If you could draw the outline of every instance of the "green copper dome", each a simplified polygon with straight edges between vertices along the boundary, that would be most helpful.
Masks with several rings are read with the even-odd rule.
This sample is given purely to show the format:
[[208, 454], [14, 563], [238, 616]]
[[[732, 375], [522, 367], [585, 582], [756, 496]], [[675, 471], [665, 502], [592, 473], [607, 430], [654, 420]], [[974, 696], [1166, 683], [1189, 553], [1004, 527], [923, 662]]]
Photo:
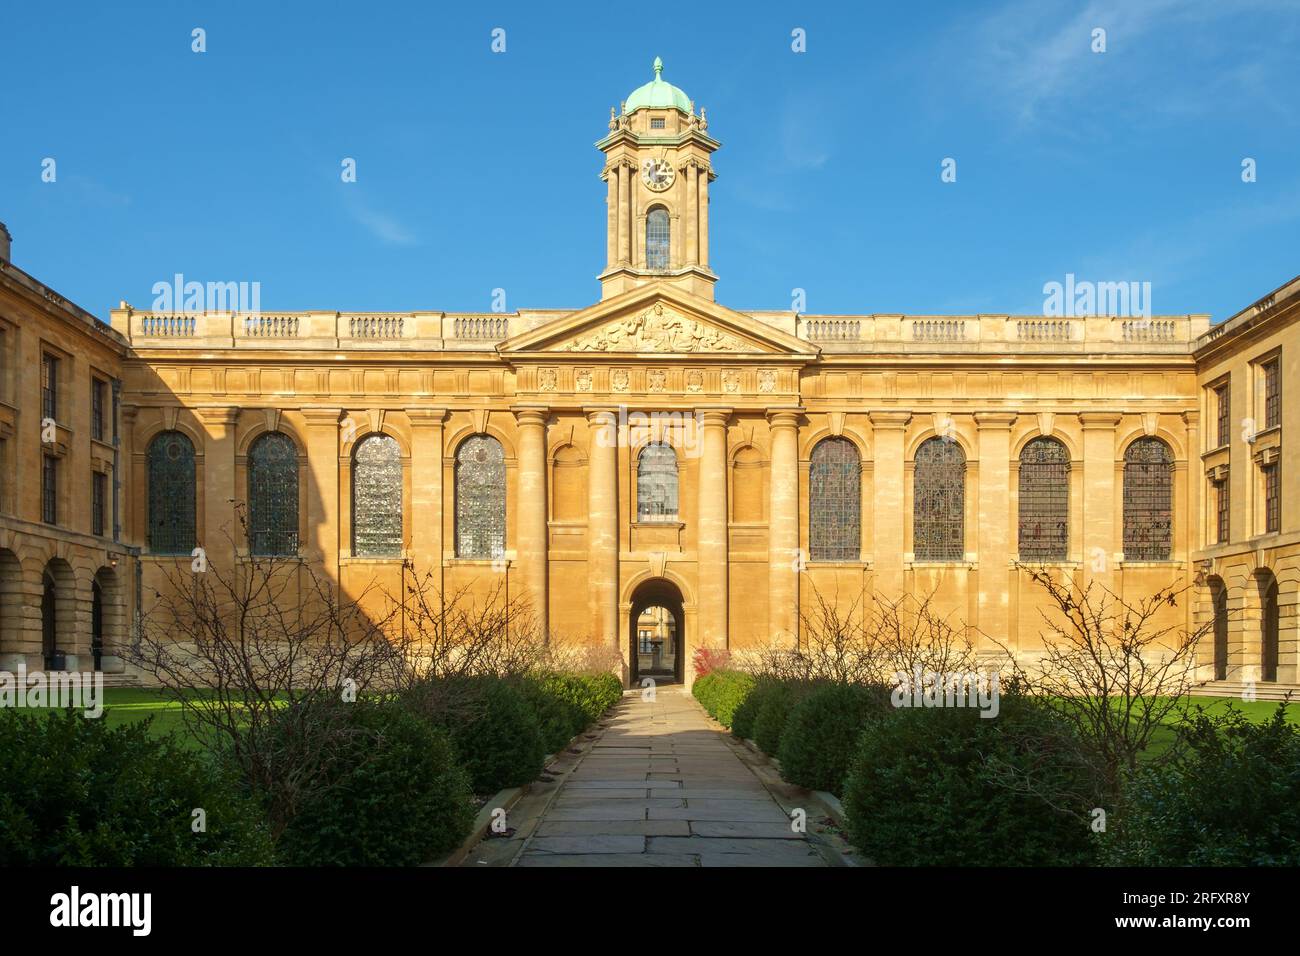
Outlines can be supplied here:
[[625, 104], [625, 112], [630, 114], [639, 108], [675, 108], [684, 113], [691, 113], [691, 101], [684, 91], [664, 81], [660, 77], [663, 67], [662, 59], [656, 57], [653, 64], [655, 78], [632, 92], [628, 97]]

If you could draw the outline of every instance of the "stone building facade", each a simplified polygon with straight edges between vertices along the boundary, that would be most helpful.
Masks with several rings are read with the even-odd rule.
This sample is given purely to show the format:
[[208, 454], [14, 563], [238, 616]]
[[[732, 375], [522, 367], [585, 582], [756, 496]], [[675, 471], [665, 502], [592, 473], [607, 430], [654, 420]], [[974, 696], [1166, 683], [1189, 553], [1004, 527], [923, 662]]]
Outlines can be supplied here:
[[[1299, 452], [1281, 440], [1286, 421], [1300, 421], [1296, 386], [1300, 348], [1294, 282], [1212, 330], [1206, 316], [825, 315], [735, 310], [715, 301], [708, 245], [714, 150], [705, 114], [658, 73], [654, 79], [631, 94], [599, 143], [607, 194], [607, 254], [599, 301], [581, 310], [522, 310], [515, 313], [144, 311], [122, 303], [106, 329], [11, 266], [4, 268], [0, 319], [17, 332], [15, 390], [3, 397], [9, 418], [0, 512], [4, 660], [38, 659], [42, 575], [55, 559], [71, 570], [56, 587], [58, 640], [80, 662], [89, 651], [93, 585], [110, 606], [107, 645], [126, 639], [140, 602], [200, 546], [210, 561], [229, 565], [248, 550], [296, 555], [353, 594], [372, 586], [399, 595], [408, 575], [430, 573], [441, 589], [524, 595], [549, 632], [618, 650], [626, 680], [638, 677], [638, 621], [671, 615], [673, 669], [688, 681], [698, 648], [751, 648], [800, 640], [801, 610], [819, 595], [843, 603], [875, 594], [929, 594], [956, 619], [1029, 655], [1040, 645], [1042, 597], [1019, 564], [1039, 564], [1133, 597], [1173, 583], [1197, 595], [1170, 613], [1191, 628], [1228, 609], [1227, 636], [1205, 650], [1205, 676], [1297, 682], [1300, 509], [1284, 506], [1300, 475]], [[121, 386], [114, 445], [91, 437], [87, 407], [72, 404], [61, 430], [69, 506], [52, 524], [38, 516], [36, 353], [48, 347], [69, 360], [60, 371], [84, 393], [95, 375]], [[80, 488], [96, 468], [109, 468], [120, 534], [95, 534]], [[1221, 447], [1215, 387], [1230, 381], [1232, 407], [1274, 423]], [[1227, 538], [1216, 542], [1219, 468], [1231, 484]], [[1261, 369], [1279, 362], [1266, 400]], [[250, 523], [247, 540], [237, 534], [237, 507]]]

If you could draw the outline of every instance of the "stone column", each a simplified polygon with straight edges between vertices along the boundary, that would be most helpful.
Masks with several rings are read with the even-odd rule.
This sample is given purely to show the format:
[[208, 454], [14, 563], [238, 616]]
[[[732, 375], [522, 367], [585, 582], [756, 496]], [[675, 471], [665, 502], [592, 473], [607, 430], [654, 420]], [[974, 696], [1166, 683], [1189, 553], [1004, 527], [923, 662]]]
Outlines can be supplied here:
[[617, 413], [612, 408], [586, 410], [589, 427], [588, 580], [589, 602], [592, 624], [592, 642], [616, 649], [620, 647], [618, 628], [618, 550], [617, 464], [618, 440]]
[[617, 216], [618, 220], [617, 229], [617, 238], [618, 260], [622, 263], [630, 263], [629, 240], [630, 242], [629, 176], [626, 164], [622, 159], [616, 161], [615, 172], [617, 177], [618, 203]]
[[726, 428], [732, 409], [709, 408], [696, 411], [703, 424], [702, 446], [698, 469], [697, 552], [699, 599], [699, 646], [717, 648], [728, 647], [728, 531], [727, 508], [727, 447]]
[[[1182, 466], [1183, 487], [1185, 496], [1183, 509], [1185, 524], [1181, 534], [1183, 546], [1179, 547], [1179, 534], [1175, 534], [1174, 547], [1171, 557], [1176, 560], [1182, 559], [1184, 567], [1184, 584], [1190, 588], [1194, 586], [1196, 568], [1192, 560], [1193, 553], [1205, 547], [1208, 540], [1208, 524], [1204, 524], [1200, 518], [1204, 511], [1203, 495], [1206, 488], [1200, 457], [1199, 415], [1195, 412], [1185, 412], [1183, 418], [1186, 428], [1186, 446], [1189, 460]], [[1189, 631], [1195, 629], [1194, 601], [1185, 601], [1183, 611], [1186, 625]], [[1206, 642], [1210, 648], [1210, 660], [1213, 661], [1213, 641]], [[1175, 508], [1179, 504], [1176, 497]]]
[[411, 502], [407, 513], [410, 531], [410, 553], [414, 575], [421, 581], [427, 573], [439, 593], [443, 593], [444, 511], [444, 431], [448, 413], [446, 408], [412, 408], [405, 411], [411, 426]]
[[768, 412], [771, 436], [769, 531], [769, 638], [789, 647], [797, 647], [799, 592], [799, 581], [796, 561], [799, 548], [799, 494], [798, 425], [802, 409], [773, 409]]
[[121, 470], [117, 477], [118, 481], [120, 536], [122, 543], [144, 544], [143, 527], [138, 521], [137, 501], [135, 489], [142, 488], [145, 483], [136, 463], [135, 427], [138, 415], [138, 407], [122, 404], [119, 410], [121, 426], [118, 463]]
[[705, 168], [698, 169], [699, 216], [698, 264], [708, 267], [708, 192], [709, 170]]
[[1115, 412], [1083, 412], [1079, 416], [1083, 431], [1083, 492], [1082, 565], [1084, 582], [1095, 580], [1106, 586], [1112, 586], [1116, 570], [1115, 558], [1122, 548], [1122, 538], [1117, 538], [1117, 528], [1122, 529], [1122, 506], [1117, 498], [1115, 430], [1122, 416]]
[[240, 408], [231, 406], [211, 406], [198, 408], [196, 412], [208, 435], [203, 447], [204, 481], [203, 521], [199, 527], [197, 545], [204, 548], [210, 562], [214, 560], [226, 569], [230, 567], [234, 556], [230, 541], [241, 551], [247, 551], [249, 543], [235, 515], [235, 501], [247, 499], [246, 489], [237, 490], [235, 486], [236, 461], [235, 434]]
[[539, 634], [545, 637], [549, 635], [548, 616], [548, 506], [546, 472], [546, 428], [549, 410], [543, 406], [514, 408], [518, 432], [518, 484], [516, 538], [522, 581], [529, 597]]
[[870, 410], [869, 417], [873, 427], [873, 497], [874, 539], [871, 546], [875, 587], [892, 598], [900, 597], [903, 589], [903, 557], [906, 551], [905, 532], [905, 452], [904, 447], [905, 429], [911, 418], [911, 411], [891, 410]]
[[612, 166], [606, 170], [607, 192], [607, 268], [612, 268], [616, 265], [618, 258], [618, 247], [619, 199], [617, 167]]
[[696, 264], [699, 260], [698, 197], [697, 179], [698, 167], [694, 161], [689, 161], [682, 171], [687, 191], [686, 213], [684, 218], [685, 226], [685, 264]]
[[976, 413], [979, 458], [977, 500], [978, 604], [979, 615], [978, 626], [997, 641], [1007, 641], [1010, 635], [1010, 584], [1013, 574], [1011, 560], [1019, 545], [1011, 541], [1011, 527], [1016, 518], [1007, 511], [1011, 500], [1010, 481], [1010, 434], [1017, 417], [1015, 412], [988, 411]]
[[339, 581], [340, 525], [339, 474], [340, 470], [341, 408], [313, 408], [300, 410], [306, 424], [305, 442], [307, 449], [309, 478], [304, 489], [307, 495], [307, 528], [302, 550], [303, 557], [319, 562], [331, 580]]

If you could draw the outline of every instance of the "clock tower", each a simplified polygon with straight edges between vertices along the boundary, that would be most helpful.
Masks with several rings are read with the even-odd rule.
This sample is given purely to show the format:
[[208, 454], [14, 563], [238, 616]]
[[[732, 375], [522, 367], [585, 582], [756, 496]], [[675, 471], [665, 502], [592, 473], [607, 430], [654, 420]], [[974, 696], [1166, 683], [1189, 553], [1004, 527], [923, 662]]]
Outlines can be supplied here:
[[630, 93], [620, 111], [611, 108], [608, 135], [596, 144], [606, 157], [601, 177], [607, 184], [607, 264], [600, 276], [603, 300], [655, 280], [669, 282], [683, 290], [713, 300], [716, 277], [709, 267], [708, 232], [708, 183], [715, 178], [710, 155], [721, 145], [707, 134], [707, 121], [703, 108], [697, 116], [694, 104], [683, 91], [661, 79], [662, 60], [654, 59], [654, 79]]

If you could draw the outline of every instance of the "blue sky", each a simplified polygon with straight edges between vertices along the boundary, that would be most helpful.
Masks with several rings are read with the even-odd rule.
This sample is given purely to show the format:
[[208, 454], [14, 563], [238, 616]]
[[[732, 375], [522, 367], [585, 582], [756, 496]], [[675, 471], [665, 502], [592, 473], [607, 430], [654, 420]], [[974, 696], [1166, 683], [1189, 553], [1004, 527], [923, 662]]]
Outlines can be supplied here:
[[[508, 308], [577, 308], [596, 300], [604, 252], [604, 193], [595, 141], [605, 134], [609, 108], [650, 77], [653, 56], [665, 59], [664, 75], [709, 111], [710, 133], [720, 140], [709, 222], [719, 301], [740, 309], [790, 309], [792, 288], [806, 289], [808, 312], [1041, 312], [1046, 281], [1150, 281], [1155, 313], [1207, 312], [1221, 320], [1300, 272], [1300, 4], [1294, 0], [1126, 0], [822, 5], [798, 3], [631, 4], [617, 21], [609, 4], [178, 2], [3, 3], [0, 44], [6, 94], [0, 129], [0, 217], [15, 235], [14, 262], [101, 317], [121, 298], [147, 308], [153, 284], [178, 272], [198, 281], [260, 281], [263, 310], [489, 310], [493, 288], [505, 288]], [[340, 182], [342, 158], [356, 158], [358, 182]], [[207, 53], [191, 52], [192, 28], [207, 30]], [[956, 159], [957, 182], [941, 183], [940, 163]], [[494, 27], [506, 29], [506, 53], [490, 52]], [[44, 158], [57, 160], [57, 182], [40, 181]], [[1106, 53], [1090, 51], [1094, 27], [1106, 29]], [[807, 53], [792, 52], [792, 29], [806, 30]], [[1257, 182], [1242, 183], [1241, 161], [1256, 160]]]

